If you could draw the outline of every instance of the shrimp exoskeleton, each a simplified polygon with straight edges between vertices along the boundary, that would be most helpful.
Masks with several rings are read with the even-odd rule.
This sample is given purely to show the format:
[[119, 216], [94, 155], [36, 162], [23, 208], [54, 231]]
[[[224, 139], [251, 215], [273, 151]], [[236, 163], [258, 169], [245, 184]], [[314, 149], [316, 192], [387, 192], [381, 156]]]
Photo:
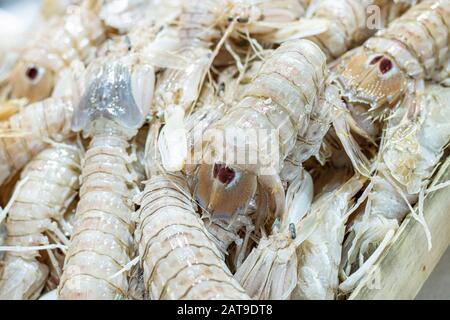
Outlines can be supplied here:
[[144, 274], [144, 283], [151, 299], [231, 299], [236, 300], [249, 299], [238, 282], [234, 280], [224, 261], [221, 253], [216, 247], [203, 222], [195, 211], [187, 184], [184, 177], [179, 174], [159, 174], [151, 177], [141, 195], [138, 224], [136, 233]]
[[409, 80], [431, 79], [436, 76], [446, 63], [449, 58], [448, 42], [450, 11], [450, 2], [446, 0], [427, 0], [415, 6], [402, 16], [391, 23], [388, 28], [380, 31], [362, 46], [342, 57], [342, 64], [337, 70], [337, 82], [341, 85], [345, 99], [350, 103], [359, 103], [364, 104], [375, 111], [380, 108], [392, 108], [407, 93]]
[[104, 0], [104, 3], [101, 8], [99, 15], [102, 20], [108, 27], [112, 27], [122, 34], [125, 34], [134, 28], [134, 26], [142, 21], [146, 23], [156, 23], [163, 24], [167, 18], [169, 20], [180, 13], [179, 12], [178, 7], [180, 6], [182, 1], [178, 0], [129, 0], [125, 1], [121, 0]]
[[336, 162], [328, 165], [319, 178], [315, 172], [314, 184], [317, 184], [319, 194], [313, 202], [313, 181], [310, 175], [305, 171], [289, 184], [286, 195], [286, 214], [269, 237], [262, 238], [257, 246], [238, 269], [235, 276], [240, 282], [252, 298], [263, 299], [330, 299], [334, 298], [337, 291], [339, 263], [342, 242], [345, 229], [345, 222], [350, 212], [350, 207], [357, 192], [362, 188], [365, 178], [354, 177], [350, 178], [352, 174], [351, 166], [348, 160], [343, 158]]
[[149, 109], [152, 97], [148, 92], [148, 86], [153, 85], [154, 71], [152, 67], [137, 63], [132, 55], [121, 57], [106, 57], [91, 65], [87, 72], [88, 86], [73, 119], [72, 128], [76, 131], [83, 130], [84, 134], [92, 137], [89, 147], [82, 162], [80, 197], [76, 215], [76, 224], [67, 255], [63, 274], [59, 288], [59, 297], [63, 299], [114, 299], [127, 297], [128, 283], [126, 267], [133, 253], [133, 239], [134, 225], [133, 218], [134, 206], [132, 199], [137, 189], [135, 184], [136, 174], [132, 167], [132, 157], [128, 154], [130, 146], [129, 142], [142, 124]]
[[[247, 86], [243, 99], [237, 104], [231, 107], [219, 121], [206, 131], [204, 141], [205, 148], [202, 163], [197, 170], [196, 179], [195, 195], [201, 206], [213, 221], [224, 221], [228, 224], [246, 212], [250, 202], [257, 193], [258, 219], [259, 223], [272, 220], [284, 212], [284, 190], [280, 178], [280, 164], [292, 152], [298, 140], [303, 142], [302, 146], [310, 146], [296, 149], [303, 155], [312, 155], [320, 146], [322, 138], [328, 128], [328, 106], [319, 104], [319, 97], [324, 92], [326, 72], [325, 56], [315, 44], [306, 39], [293, 42], [287, 42], [280, 46], [262, 66], [251, 84]], [[322, 122], [314, 118], [318, 115], [324, 118]], [[261, 230], [259, 224], [255, 230]], [[232, 135], [229, 140], [226, 135]], [[314, 123], [312, 127], [307, 126]]]
[[[356, 219], [349, 229], [349, 235], [346, 246], [344, 272], [345, 276], [340, 288], [345, 292], [353, 289], [384, 248], [388, 240], [398, 228], [405, 216], [412, 211], [412, 205], [419, 200], [419, 212], [414, 214], [416, 219], [426, 227], [422, 214], [422, 206], [427, 186], [443, 154], [443, 150], [450, 140], [449, 109], [450, 89], [434, 85], [427, 85], [424, 92], [417, 95], [412, 103], [407, 105], [404, 115], [399, 109], [401, 120], [392, 117], [386, 131], [380, 151], [376, 174], [372, 180], [372, 184], [365, 209]], [[427, 234], [428, 239], [432, 235]], [[379, 245], [384, 242], [384, 246]]]
[[90, 5], [96, 8], [95, 1], [86, 1], [86, 5], [69, 7], [66, 14], [61, 17], [56, 17], [48, 22], [40, 32], [37, 38], [25, 49], [11, 73], [10, 78], [12, 89], [12, 96], [19, 98], [26, 97], [32, 102], [46, 98], [51, 95], [62, 71], [68, 68], [73, 61], [82, 61], [86, 64], [95, 57], [97, 47], [105, 38], [103, 25], [95, 11]]
[[371, 120], [379, 120], [385, 118], [390, 111], [423, 87], [423, 80], [437, 78], [449, 61], [449, 52], [450, 0], [426, 0], [413, 7], [401, 17], [390, 23], [387, 29], [381, 30], [359, 47], [344, 55], [336, 66], [336, 83], [340, 89], [349, 113], [346, 125], [338, 124], [339, 128], [337, 133], [356, 168], [360, 168], [367, 161], [359, 155], [359, 146], [348, 142], [349, 130], [364, 132], [373, 139], [380, 133], [379, 125]]
[[287, 40], [302, 38], [306, 38], [316, 43], [323, 51], [327, 57], [330, 62], [349, 50], [360, 44], [367, 39], [394, 17], [396, 17], [403, 13], [405, 5], [398, 5], [393, 3], [392, 0], [364, 0], [360, 1], [350, 0], [313, 0], [308, 7], [306, 15], [295, 22], [281, 27], [272, 34], [273, 41], [281, 43]]
[[25, 99], [14, 99], [10, 100], [0, 101], [0, 121], [4, 121], [7, 120], [13, 115], [17, 113], [24, 108], [27, 104], [27, 100]]
[[289, 298], [297, 285], [297, 274], [298, 264], [297, 249], [301, 243], [312, 230], [314, 224], [310, 223], [311, 219], [302, 220], [309, 210], [313, 197], [313, 182], [311, 176], [304, 170], [289, 187], [287, 191], [286, 202], [286, 220], [282, 221], [279, 229], [267, 237], [263, 237], [256, 248], [255, 247], [234, 275], [235, 279], [239, 281], [251, 298], [256, 299], [284, 300]]
[[212, 49], [213, 41], [221, 37], [221, 31], [217, 29], [217, 19], [219, 15], [221, 1], [206, 1], [198, 0], [191, 3], [185, 3], [178, 20], [179, 27], [176, 32], [179, 41], [177, 52], [178, 58], [187, 61], [186, 67], [179, 69], [170, 69], [164, 70], [157, 84], [155, 95], [155, 108], [164, 112], [166, 124], [163, 128], [159, 140], [159, 145], [161, 153], [163, 166], [170, 171], [178, 171], [183, 169], [186, 160], [187, 148], [186, 134], [184, 121], [185, 115], [197, 100], [206, 74], [209, 70], [213, 53]]
[[316, 225], [311, 234], [307, 236], [298, 249], [299, 253], [298, 284], [292, 295], [293, 299], [315, 299], [319, 300], [330, 299], [335, 299], [337, 296], [339, 281], [339, 268], [341, 259], [342, 245], [345, 233], [345, 225], [355, 196], [362, 189], [366, 178], [355, 176], [336, 189], [319, 196], [313, 203], [309, 214], [310, 218], [316, 219]]
[[[270, 206], [274, 213], [283, 211], [279, 201], [284, 201], [283, 196], [277, 199], [272, 198], [284, 192], [279, 180], [279, 170], [274, 162], [283, 161], [293, 148], [297, 139], [308, 131], [307, 126], [317, 106], [318, 96], [322, 93], [325, 81], [326, 68], [324, 55], [316, 45], [306, 39], [294, 42], [287, 42], [274, 51], [272, 56], [265, 62], [251, 84], [247, 88], [243, 99], [236, 105], [231, 107], [220, 121], [207, 130], [206, 135], [227, 132], [239, 132], [243, 135], [256, 134], [258, 130], [265, 130], [267, 134], [258, 146], [240, 142], [239, 151], [244, 155], [257, 151], [258, 156], [255, 163], [245, 163], [245, 158], [243, 163], [233, 163], [234, 159], [225, 159], [226, 151], [235, 144], [234, 140], [225, 141], [226, 145], [219, 143], [215, 138], [205, 142], [206, 146], [204, 163], [200, 165], [197, 176], [196, 196], [207, 211], [214, 215], [229, 217], [240, 211], [244, 212], [259, 183], [259, 193], [267, 192], [270, 198]], [[265, 165], [268, 172], [273, 169], [272, 175], [261, 174]], [[270, 147], [269, 142], [275, 142], [275, 149]], [[306, 81], [299, 83], [300, 77]], [[245, 129], [254, 130], [246, 133]], [[308, 153], [312, 150], [304, 150]]]
[[206, 229], [203, 221], [195, 211], [195, 207], [185, 176], [181, 173], [166, 173], [161, 164], [161, 158], [157, 144], [157, 140], [161, 127], [160, 121], [155, 120], [149, 130], [146, 146], [145, 168], [149, 179], [145, 184], [145, 189], [138, 198], [140, 208], [137, 212], [137, 225], [135, 237], [139, 245], [139, 253], [146, 295], [153, 299], [249, 299], [244, 291], [234, 279], [223, 260], [223, 256], [214, 243], [212, 237]]
[[2, 184], [27, 164], [31, 159], [35, 155], [46, 147], [46, 138], [57, 141], [61, 141], [71, 135], [70, 124], [72, 118], [73, 106], [73, 102], [69, 99], [63, 98], [57, 99], [49, 98], [40, 102], [33, 103], [11, 117], [6, 121], [0, 124], [0, 185]]
[[[391, 0], [365, 0], [361, 1], [347, 0], [318, 0], [312, 2], [307, 14], [307, 18], [323, 19], [328, 22], [328, 26], [327, 31], [314, 36], [309, 39], [318, 44], [327, 56], [329, 60], [334, 60], [352, 48], [360, 44], [367, 39], [386, 24], [388, 17], [386, 16], [394, 5]], [[374, 8], [380, 9], [379, 16], [374, 15]]]
[[[229, 15], [231, 19], [235, 18], [237, 23], [236, 27], [237, 35], [243, 37], [247, 37], [255, 38], [257, 41], [269, 44], [274, 43], [280, 43], [285, 40], [278, 34], [279, 30], [287, 30], [292, 31], [287, 26], [295, 26], [300, 18], [304, 16], [311, 1], [309, 0], [231, 0], [231, 9]], [[301, 28], [297, 28], [294, 32], [301, 32]], [[323, 30], [321, 25], [318, 29]], [[237, 37], [234, 33], [232, 37]], [[291, 31], [289, 34], [295, 33]], [[316, 32], [317, 26], [314, 30]]]
[[[49, 271], [48, 266], [38, 259], [41, 255], [39, 250], [19, 251], [23, 248], [45, 246], [50, 244], [50, 240], [55, 239], [65, 245], [68, 241], [56, 223], [62, 218], [67, 208], [77, 194], [80, 169], [80, 150], [74, 145], [59, 144], [44, 150], [34, 157], [21, 174], [21, 178], [16, 186], [16, 190], [9, 208], [6, 223], [7, 232], [6, 245], [13, 248], [6, 253], [0, 283], [0, 299], [37, 299], [47, 279]], [[53, 262], [57, 261], [55, 255], [47, 249], [48, 254]], [[58, 263], [55, 267], [59, 269]]]
[[236, 37], [235, 30], [238, 34], [248, 38], [252, 37], [272, 43], [276, 42], [270, 37], [273, 32], [288, 23], [294, 22], [305, 13], [306, 5], [309, 1], [291, 0], [287, 1], [271, 0], [244, 1], [226, 0], [197, 0], [192, 2], [183, 4], [183, 8], [178, 20], [178, 29], [179, 47], [176, 52], [180, 60], [186, 61], [186, 67], [164, 71], [158, 82], [155, 101], [157, 109], [164, 112], [166, 124], [161, 133], [159, 143], [164, 167], [170, 171], [177, 171], [183, 169], [187, 156], [186, 128], [184, 122], [185, 114], [192, 109], [193, 105], [197, 100], [205, 78], [215, 57], [222, 45], [228, 46], [227, 38]]

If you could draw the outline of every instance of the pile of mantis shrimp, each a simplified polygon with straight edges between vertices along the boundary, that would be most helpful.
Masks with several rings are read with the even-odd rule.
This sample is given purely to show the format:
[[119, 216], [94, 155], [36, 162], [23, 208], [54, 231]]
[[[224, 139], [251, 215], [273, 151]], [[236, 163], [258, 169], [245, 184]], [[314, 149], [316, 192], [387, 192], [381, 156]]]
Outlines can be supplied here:
[[363, 280], [382, 253], [387, 250], [405, 217], [411, 215], [424, 227], [423, 240], [431, 246], [434, 238], [424, 219], [423, 202], [431, 190], [429, 186], [450, 142], [450, 0], [102, 0], [44, 0], [41, 12], [21, 45], [0, 53], [0, 299], [345, 299]]

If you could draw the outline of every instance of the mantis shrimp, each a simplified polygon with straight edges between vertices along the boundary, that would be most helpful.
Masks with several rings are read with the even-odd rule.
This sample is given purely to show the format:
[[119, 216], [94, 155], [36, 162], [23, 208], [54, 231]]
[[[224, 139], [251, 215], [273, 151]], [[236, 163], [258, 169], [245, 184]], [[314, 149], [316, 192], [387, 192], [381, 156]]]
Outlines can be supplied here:
[[[283, 43], [265, 62], [250, 85], [246, 89], [244, 97], [238, 104], [231, 107], [219, 121], [206, 131], [205, 147], [202, 162], [197, 169], [194, 181], [195, 196], [211, 221], [237, 227], [244, 226], [249, 230], [253, 229], [251, 218], [247, 216], [247, 209], [257, 194], [256, 231], [268, 222], [282, 215], [284, 211], [284, 190], [280, 177], [280, 168], [276, 161], [282, 162], [292, 151], [297, 154], [295, 160], [302, 161], [317, 152], [329, 125], [329, 109], [326, 103], [319, 103], [319, 97], [325, 93], [326, 65], [325, 56], [315, 44], [307, 40]], [[232, 132], [234, 138], [225, 141], [213, 138]], [[265, 131], [256, 145], [253, 139], [259, 129]], [[235, 139], [238, 131], [239, 139]], [[235, 159], [239, 154], [243, 157]]]
[[0, 123], [0, 186], [4, 183], [30, 161], [32, 157], [42, 150], [47, 146], [46, 139], [62, 141], [71, 135], [70, 125], [73, 109], [73, 100], [66, 98], [49, 98], [45, 100], [31, 104], [12, 116], [6, 121]]
[[244, 291], [234, 279], [224, 262], [222, 254], [216, 247], [209, 232], [205, 228], [204, 224], [196, 212], [185, 177], [180, 173], [166, 173], [161, 165], [156, 144], [159, 125], [154, 123], [148, 136], [146, 152], [147, 152], [146, 167], [149, 180], [145, 184], [145, 189], [139, 198], [138, 224], [136, 230], [136, 238], [139, 243], [139, 251], [144, 272], [144, 283], [150, 299], [249, 299]]
[[369, 106], [370, 112], [379, 110], [381, 108], [393, 108], [404, 96], [407, 92], [409, 85], [416, 80], [431, 79], [437, 76], [449, 59], [448, 42], [450, 11], [450, 2], [446, 0], [427, 0], [415, 6], [404, 15], [391, 23], [387, 29], [379, 31], [375, 36], [371, 38], [362, 46], [346, 54], [342, 59], [342, 67], [337, 70], [337, 81], [341, 86], [345, 97], [349, 103], [361, 103]]
[[311, 207], [311, 211], [309, 214], [316, 218], [316, 227], [300, 246], [297, 250], [300, 252], [299, 257], [298, 282], [297, 286], [293, 293], [293, 298], [302, 299], [316, 299], [325, 300], [336, 299], [339, 285], [339, 268], [341, 260], [342, 246], [345, 233], [345, 224], [352, 210], [352, 205], [355, 201], [354, 199], [357, 193], [362, 189], [366, 178], [357, 176], [352, 178], [335, 190], [325, 193], [315, 200]]
[[80, 150], [74, 145], [57, 144], [44, 150], [34, 157], [22, 172], [12, 199], [7, 207], [3, 210], [1, 220], [8, 214], [6, 222], [7, 236], [5, 245], [8, 250], [4, 258], [0, 281], [0, 299], [37, 299], [48, 277], [49, 269], [47, 265], [42, 262], [39, 250], [46, 250], [52, 264], [60, 271], [56, 256], [51, 250], [50, 239], [67, 244], [68, 241], [57, 225], [69, 205], [77, 195], [78, 179], [80, 172]]
[[[426, 189], [429, 182], [443, 154], [443, 150], [448, 144], [450, 140], [449, 109], [450, 89], [431, 84], [426, 86], [425, 91], [417, 95], [411, 103], [403, 107], [408, 110], [401, 112], [400, 108], [398, 112], [399, 119], [392, 117], [386, 131], [380, 151], [376, 174], [372, 179], [368, 192], [367, 202], [363, 211], [349, 227], [344, 256], [343, 275], [344, 280], [339, 287], [345, 293], [354, 288], [368, 271], [370, 267], [385, 248], [406, 215], [411, 212], [416, 219], [425, 226], [428, 241], [431, 241], [431, 236], [428, 232], [422, 213], [423, 201], [427, 193], [432, 191]], [[413, 210], [412, 205], [418, 201], [418, 214]]]
[[[314, 42], [320, 47], [327, 57], [327, 60], [332, 61], [369, 38], [378, 29], [384, 26], [388, 20], [400, 15], [403, 12], [406, 5], [396, 5], [390, 0], [365, 0], [361, 1], [347, 0], [313, 0], [310, 5], [304, 18], [296, 25], [294, 24], [278, 30], [273, 37], [280, 41], [284, 41], [306, 35], [306, 38]], [[311, 36], [308, 36], [307, 28], [311, 28]], [[299, 32], [293, 32], [290, 28], [293, 28]], [[307, 25], [308, 21], [311, 26]]]
[[353, 130], [362, 136], [370, 139], [377, 136], [380, 130], [380, 125], [371, 120], [385, 119], [390, 111], [414, 95], [415, 91], [423, 88], [424, 80], [431, 79], [445, 78], [445, 71], [449, 62], [449, 50], [450, 0], [426, 0], [414, 6], [402, 16], [391, 23], [387, 29], [381, 30], [359, 47], [349, 52], [342, 57], [334, 70], [336, 75], [335, 82], [340, 89], [347, 108], [346, 121], [338, 126], [337, 133], [351, 159], [358, 171], [365, 172], [364, 167], [368, 167], [368, 161], [359, 150], [359, 146], [353, 142], [348, 142], [349, 131]]
[[[220, 32], [214, 25], [217, 19], [220, 1], [202, 1], [198, 0], [193, 3], [184, 4], [179, 19], [180, 27], [177, 31], [179, 39], [179, 57], [191, 62], [187, 68], [177, 69], [168, 69], [164, 71], [158, 82], [155, 94], [155, 104], [157, 109], [164, 110], [164, 116], [166, 123], [160, 135], [159, 142], [164, 167], [170, 171], [177, 171], [183, 168], [187, 150], [186, 134], [183, 130], [185, 113], [198, 98], [204, 77], [210, 66], [212, 53], [211, 47], [214, 39], [220, 38]], [[174, 147], [174, 143], [179, 147]]]
[[129, 262], [133, 249], [133, 240], [134, 224], [133, 219], [134, 205], [131, 200], [138, 191], [135, 181], [136, 175], [131, 164], [133, 159], [128, 153], [130, 146], [129, 142], [141, 126], [149, 109], [152, 97], [147, 91], [154, 83], [154, 68], [138, 62], [133, 54], [123, 56], [107, 56], [96, 61], [89, 66], [86, 77], [88, 86], [72, 121], [72, 130], [77, 131], [83, 130], [84, 135], [93, 137], [83, 159], [81, 178], [80, 199], [77, 207], [75, 228], [66, 257], [65, 265], [58, 292], [60, 299], [115, 299], [127, 297], [128, 288], [127, 272], [122, 272]]
[[[230, 46], [226, 39], [233, 36], [235, 30], [248, 36], [262, 36], [268, 41], [274, 42], [269, 35], [281, 25], [294, 21], [304, 14], [306, 7], [297, 0], [281, 1], [273, 0], [243, 1], [232, 1], [212, 0], [204, 1], [197, 0], [192, 3], [184, 3], [177, 22], [179, 27], [176, 31], [179, 39], [178, 48], [174, 53], [178, 58], [187, 62], [186, 67], [164, 70], [159, 79], [155, 94], [155, 107], [158, 112], [163, 111], [166, 124], [162, 130], [159, 141], [163, 165], [167, 171], [177, 171], [184, 168], [187, 155], [187, 139], [184, 121], [186, 112], [190, 112], [192, 107], [198, 99], [206, 75], [221, 46], [225, 43], [225, 47], [231, 52]], [[217, 41], [216, 49], [212, 48]], [[223, 18], [229, 18], [230, 23]], [[227, 8], [224, 14], [223, 7]]]
[[285, 27], [297, 26], [299, 18], [303, 17], [306, 13], [311, 0], [230, 0], [230, 17], [235, 17], [237, 24], [235, 29], [236, 33], [233, 33], [232, 38], [238, 38], [241, 36], [248, 38], [252, 37], [261, 42], [268, 44], [279, 43], [284, 40], [279, 37], [278, 31], [284, 30], [283, 36], [289, 36], [296, 32], [301, 32], [300, 27], [293, 30]]
[[168, 176], [158, 175], [150, 178], [143, 193], [141, 202], [142, 208], [139, 213], [140, 229], [141, 234], [138, 238], [140, 242], [140, 253], [142, 257], [144, 272], [144, 280], [151, 299], [249, 299], [245, 292], [235, 280], [225, 264], [221, 255], [194, 209], [191, 202], [187, 186], [182, 177], [172, 175]]
[[252, 251], [237, 270], [234, 276], [237, 281], [239, 281], [251, 298], [256, 299], [288, 299], [297, 285], [297, 279], [298, 261], [296, 250], [314, 226], [309, 219], [302, 220], [310, 208], [313, 197], [313, 182], [311, 176], [305, 171], [303, 171], [289, 187], [286, 193], [286, 220], [282, 221], [279, 230], [267, 237], [262, 237], [259, 243]]
[[336, 297], [339, 281], [338, 274], [341, 255], [341, 247], [345, 231], [345, 222], [352, 210], [351, 206], [356, 194], [363, 186], [365, 179], [357, 176], [351, 178], [351, 173], [349, 161], [334, 158], [332, 163], [327, 163], [326, 168], [321, 169], [321, 177], [314, 179], [314, 184], [322, 187], [313, 202], [313, 181], [310, 175], [305, 171], [289, 185], [286, 195], [286, 214], [277, 227], [269, 237], [263, 237], [236, 272], [235, 276], [253, 299], [332, 299]]
[[[195, 170], [202, 157], [202, 146], [204, 141], [203, 137], [210, 126], [219, 120], [240, 96], [244, 87], [242, 81], [250, 75], [246, 70], [239, 71], [236, 66], [232, 66], [222, 72], [218, 79], [216, 87], [209, 82], [202, 91], [202, 95], [199, 98], [199, 102], [195, 111], [186, 118], [186, 127], [188, 146], [190, 152], [185, 171], [190, 184], [195, 183]], [[206, 227], [212, 236], [214, 241], [221, 252], [232, 260], [232, 255], [228, 255], [226, 248], [233, 242], [239, 243], [241, 241], [234, 228], [226, 228], [217, 221], [213, 223], [206, 223]]]
[[11, 95], [16, 98], [27, 97], [31, 103], [49, 97], [64, 72], [70, 68], [70, 64], [75, 61], [81, 61], [86, 64], [93, 60], [96, 54], [97, 46], [101, 44], [105, 37], [105, 29], [96, 12], [100, 3], [96, 1], [87, 0], [80, 6], [71, 6], [63, 17], [56, 17], [49, 22], [30, 45], [24, 51], [10, 74]]
[[145, 21], [146, 24], [150, 23], [155, 24], [163, 24], [174, 19], [181, 12], [179, 7], [183, 5], [183, 1], [179, 0], [129, 0], [125, 1], [121, 0], [105, 0], [100, 10], [99, 15], [102, 20], [108, 27], [112, 27], [121, 34], [126, 34], [134, 29], [135, 25]]

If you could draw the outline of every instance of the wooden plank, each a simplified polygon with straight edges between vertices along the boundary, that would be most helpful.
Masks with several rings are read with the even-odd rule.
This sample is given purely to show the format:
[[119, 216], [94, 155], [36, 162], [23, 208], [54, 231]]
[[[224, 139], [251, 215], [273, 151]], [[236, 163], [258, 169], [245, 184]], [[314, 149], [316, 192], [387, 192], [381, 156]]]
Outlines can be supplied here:
[[[424, 215], [432, 236], [432, 248], [429, 252], [424, 227], [411, 217], [405, 219], [390, 245], [379, 258], [371, 270], [349, 297], [350, 300], [404, 299], [414, 299], [430, 274], [450, 244], [450, 186], [430, 194], [426, 199], [424, 206]], [[450, 179], [450, 157], [439, 171], [433, 184], [441, 183]]]

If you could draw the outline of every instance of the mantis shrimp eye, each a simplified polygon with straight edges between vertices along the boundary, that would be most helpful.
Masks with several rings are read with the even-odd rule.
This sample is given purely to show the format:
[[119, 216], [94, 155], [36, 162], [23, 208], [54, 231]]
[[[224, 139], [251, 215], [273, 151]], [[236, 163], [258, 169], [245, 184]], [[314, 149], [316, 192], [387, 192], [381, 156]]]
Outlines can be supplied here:
[[383, 58], [383, 56], [377, 56], [371, 60], [370, 65], [374, 65], [375, 64]]
[[388, 72], [392, 69], [393, 65], [392, 61], [386, 58], [382, 59], [379, 66], [380, 71], [382, 74], [386, 74]]
[[30, 66], [26, 69], [25, 73], [28, 79], [33, 80], [35, 80], [37, 77], [39, 73], [39, 71], [37, 67], [35, 66]]
[[223, 184], [227, 185], [231, 182], [232, 182], [235, 177], [235, 171], [232, 169], [228, 167], [223, 164], [215, 164], [214, 166], [213, 173], [213, 177], [218, 179]]

